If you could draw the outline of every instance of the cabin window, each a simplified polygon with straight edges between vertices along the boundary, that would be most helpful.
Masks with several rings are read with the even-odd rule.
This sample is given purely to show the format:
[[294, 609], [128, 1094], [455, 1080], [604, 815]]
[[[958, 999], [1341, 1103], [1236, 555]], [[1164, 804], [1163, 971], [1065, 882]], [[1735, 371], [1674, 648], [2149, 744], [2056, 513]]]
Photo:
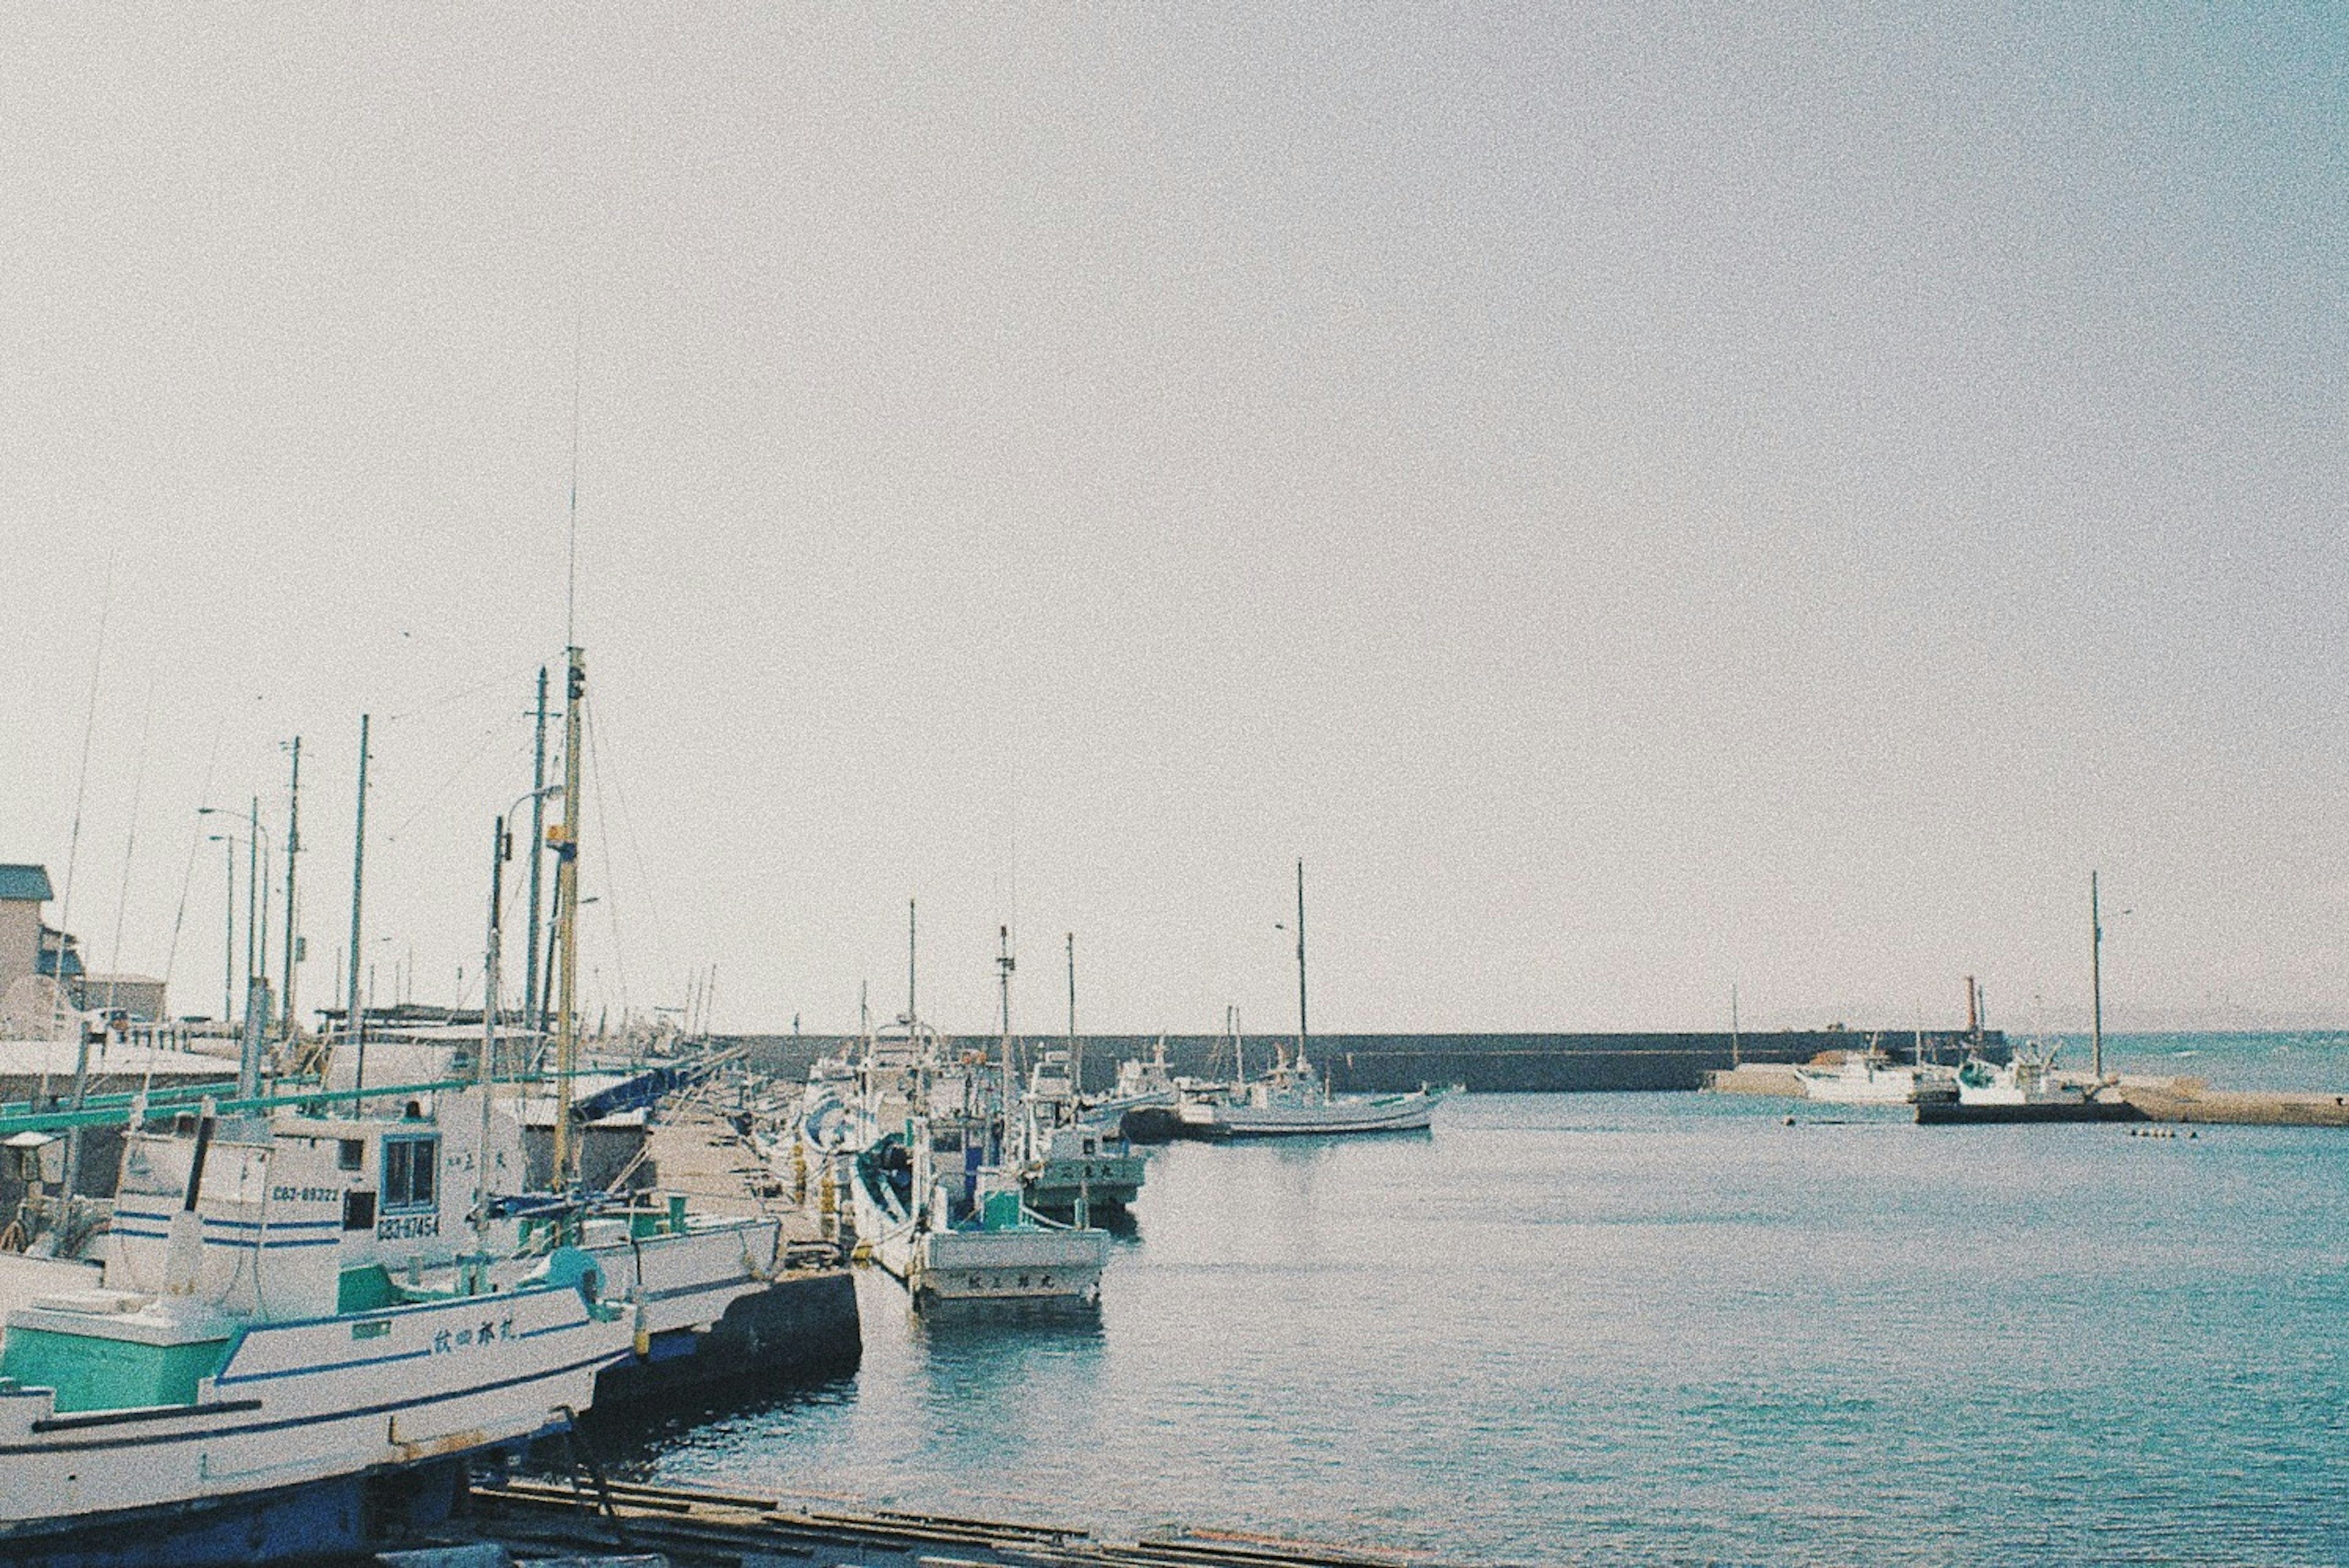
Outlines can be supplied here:
[[382, 1207], [386, 1212], [430, 1208], [437, 1203], [438, 1137], [387, 1137], [383, 1142]]
[[376, 1215], [375, 1194], [367, 1191], [346, 1191], [344, 1199], [343, 1231], [368, 1231], [374, 1229]]
[[338, 1140], [337, 1168], [344, 1171], [355, 1172], [362, 1169], [365, 1148], [364, 1139], [345, 1138]]

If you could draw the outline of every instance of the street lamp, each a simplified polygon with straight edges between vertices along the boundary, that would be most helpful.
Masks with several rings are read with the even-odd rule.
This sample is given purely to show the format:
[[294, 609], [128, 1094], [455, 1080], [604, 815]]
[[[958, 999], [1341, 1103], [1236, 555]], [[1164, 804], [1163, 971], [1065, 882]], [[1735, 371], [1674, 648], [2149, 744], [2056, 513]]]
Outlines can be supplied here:
[[[233, 946], [233, 846], [242, 842], [248, 849], [246, 969], [249, 1015], [253, 984], [266, 974], [266, 912], [261, 902], [268, 895], [259, 869], [264, 845], [272, 863], [276, 858], [274, 839], [257, 819], [257, 797], [245, 822], [249, 836], [240, 840], [233, 833], [210, 836], [212, 840], [229, 845], [231, 888], [229, 912], [230, 943]], [[200, 806], [198, 815], [225, 816], [235, 822], [238, 814], [222, 807]]]

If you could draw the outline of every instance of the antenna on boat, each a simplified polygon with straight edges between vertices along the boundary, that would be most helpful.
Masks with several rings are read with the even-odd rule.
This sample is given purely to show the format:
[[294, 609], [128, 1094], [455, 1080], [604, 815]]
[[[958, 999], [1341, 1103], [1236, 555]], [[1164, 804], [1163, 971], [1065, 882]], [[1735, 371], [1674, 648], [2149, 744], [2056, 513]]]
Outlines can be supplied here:
[[581, 345], [582, 332], [579, 314], [574, 310], [574, 367], [570, 464], [569, 514], [566, 563], [565, 648], [575, 647], [575, 608], [578, 465], [580, 441]]

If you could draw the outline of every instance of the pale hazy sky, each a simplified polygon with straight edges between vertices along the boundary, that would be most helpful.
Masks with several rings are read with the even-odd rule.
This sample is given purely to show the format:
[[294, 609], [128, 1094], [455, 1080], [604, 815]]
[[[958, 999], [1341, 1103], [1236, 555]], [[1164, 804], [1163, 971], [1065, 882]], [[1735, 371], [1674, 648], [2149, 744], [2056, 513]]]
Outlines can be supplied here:
[[[283, 738], [304, 735], [305, 989], [322, 998], [346, 933], [357, 714], [377, 715], [367, 910], [380, 996], [412, 944], [419, 1001], [478, 981], [490, 818], [527, 785], [532, 675], [561, 654], [574, 333], [580, 362], [579, 621], [595, 700], [585, 959], [595, 995], [670, 1004], [714, 961], [721, 1027], [849, 1026], [864, 976], [884, 1013], [902, 1005], [905, 898], [923, 900], [925, 1012], [984, 1026], [997, 921], [1017, 916], [1022, 1024], [1058, 1026], [1061, 933], [1077, 931], [1084, 1023], [1115, 1030], [1291, 1024], [1290, 863], [1307, 859], [1319, 1029], [1724, 1027], [1733, 982], [1754, 1023], [1952, 1022], [1972, 971], [2010, 1025], [2085, 1012], [2088, 869], [2110, 893], [2107, 983], [2117, 1020], [2349, 1019], [2349, 539], [2344, 539], [2349, 248], [2349, 22], [2333, 6], [1990, 8], [1678, 6], [887, 8], [402, 5], [17, 6], [0, 20], [0, 535], [12, 649], [0, 711], [0, 859], [46, 862], [96, 966], [171, 973], [179, 1008], [218, 1007], [221, 847], [191, 843], [200, 800], [284, 812]], [[99, 670], [78, 853], [71, 838], [94, 660]]]

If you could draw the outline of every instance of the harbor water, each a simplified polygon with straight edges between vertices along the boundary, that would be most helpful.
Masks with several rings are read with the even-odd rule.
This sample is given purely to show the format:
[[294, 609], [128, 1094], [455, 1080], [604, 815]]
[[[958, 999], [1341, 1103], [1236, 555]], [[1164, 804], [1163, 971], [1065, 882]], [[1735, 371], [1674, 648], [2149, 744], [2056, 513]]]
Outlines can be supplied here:
[[[1445, 1106], [1430, 1135], [1299, 1145], [1170, 1147], [1154, 1155], [1134, 1235], [1116, 1250], [1097, 1323], [917, 1322], [885, 1277], [864, 1279], [866, 1353], [858, 1376], [796, 1397], [656, 1432], [612, 1458], [632, 1476], [949, 1513], [1068, 1521], [1126, 1537], [1185, 1524], [1402, 1549], [1458, 1563], [2332, 1563], [2349, 1557], [2349, 1377], [2339, 1351], [2349, 1308], [2349, 1148], [2337, 1130], [2221, 1127], [2154, 1138], [2120, 1127], [1914, 1127], [1904, 1115], [1734, 1096], [1475, 1096]], [[2287, 1057], [2292, 1087], [2349, 1090], [2338, 1036], [2107, 1043], [2129, 1071], [2204, 1072], [2229, 1087]]]

